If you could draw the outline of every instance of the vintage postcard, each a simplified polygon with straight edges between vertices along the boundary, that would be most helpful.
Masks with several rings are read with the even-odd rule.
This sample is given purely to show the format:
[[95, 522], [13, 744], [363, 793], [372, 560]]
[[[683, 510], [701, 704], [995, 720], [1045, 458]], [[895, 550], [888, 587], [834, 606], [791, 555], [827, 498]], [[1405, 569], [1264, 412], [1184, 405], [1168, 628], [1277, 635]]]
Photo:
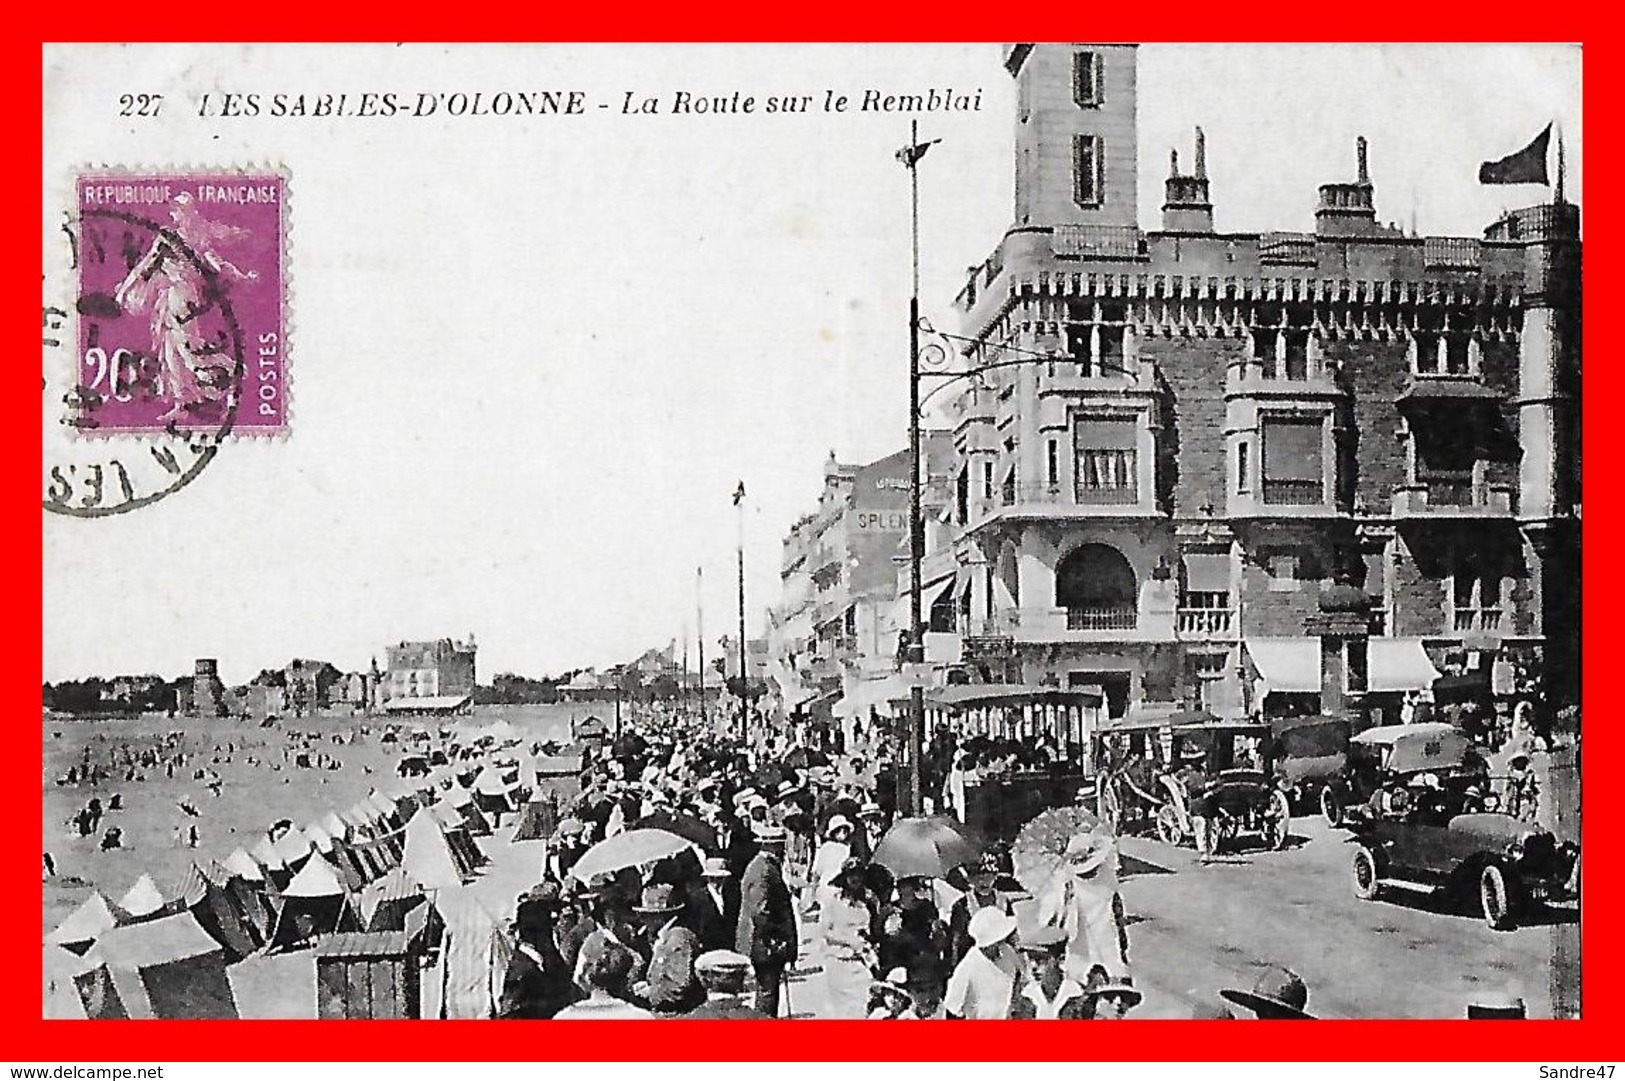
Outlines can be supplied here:
[[49, 44], [44, 50], [42, 1008], [44, 1018], [1436, 1019], [1580, 1017], [1581, 55], [1578, 46], [1027, 43], [844, 45], [404, 45]]

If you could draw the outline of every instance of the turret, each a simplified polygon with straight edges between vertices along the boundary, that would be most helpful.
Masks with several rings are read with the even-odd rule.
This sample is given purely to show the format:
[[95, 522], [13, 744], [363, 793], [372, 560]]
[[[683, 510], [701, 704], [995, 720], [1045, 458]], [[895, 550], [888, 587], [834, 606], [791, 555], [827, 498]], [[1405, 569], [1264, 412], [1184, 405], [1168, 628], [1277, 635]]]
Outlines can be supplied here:
[[1209, 233], [1214, 232], [1212, 212], [1205, 161], [1205, 136], [1199, 125], [1195, 130], [1195, 166], [1193, 175], [1185, 176], [1180, 174], [1177, 148], [1170, 153], [1170, 174], [1165, 183], [1165, 202], [1163, 206], [1163, 229], [1168, 232]]
[[1321, 236], [1401, 236], [1400, 230], [1377, 224], [1374, 202], [1374, 187], [1369, 176], [1366, 139], [1362, 136], [1356, 138], [1357, 179], [1352, 183], [1342, 182], [1320, 185], [1319, 202], [1315, 214], [1315, 233]]

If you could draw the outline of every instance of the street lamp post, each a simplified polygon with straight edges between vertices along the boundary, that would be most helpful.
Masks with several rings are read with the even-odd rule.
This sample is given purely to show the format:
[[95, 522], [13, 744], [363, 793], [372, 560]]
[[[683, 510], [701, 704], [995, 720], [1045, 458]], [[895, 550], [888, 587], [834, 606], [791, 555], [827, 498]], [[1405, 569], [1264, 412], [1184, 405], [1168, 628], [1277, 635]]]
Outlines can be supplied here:
[[[924, 544], [921, 504], [920, 390], [919, 231], [918, 163], [935, 140], [923, 144], [919, 141], [917, 121], [911, 121], [909, 145], [897, 155], [910, 173], [911, 285], [909, 312], [909, 439], [910, 461], [909, 512], [910, 570], [910, 631], [905, 663], [911, 666], [924, 664], [922, 616], [922, 568]], [[907, 768], [899, 804], [911, 815], [923, 814], [922, 763], [924, 744], [924, 714], [923, 687], [911, 677], [909, 716], [905, 749]]]
[[738, 512], [738, 540], [737, 547], [738, 581], [739, 677], [739, 735], [741, 740], [748, 739], [748, 700], [745, 598], [744, 533], [744, 501], [746, 492], [744, 483], [741, 479], [734, 495], [734, 504]]

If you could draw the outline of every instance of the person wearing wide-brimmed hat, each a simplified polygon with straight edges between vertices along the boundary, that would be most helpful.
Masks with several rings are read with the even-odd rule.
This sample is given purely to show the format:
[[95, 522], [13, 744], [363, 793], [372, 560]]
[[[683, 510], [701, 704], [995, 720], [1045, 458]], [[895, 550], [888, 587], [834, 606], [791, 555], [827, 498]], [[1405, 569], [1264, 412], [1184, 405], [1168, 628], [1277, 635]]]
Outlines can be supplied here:
[[735, 949], [751, 959], [757, 980], [756, 1007], [771, 1018], [778, 1015], [780, 987], [785, 969], [797, 959], [799, 945], [797, 929], [790, 892], [784, 880], [781, 862], [786, 836], [782, 827], [767, 825], [757, 831], [756, 838], [759, 850], [746, 869], [740, 885], [741, 901]]
[[1038, 923], [1059, 926], [1069, 937], [1064, 971], [1074, 981], [1085, 983], [1092, 968], [1099, 965], [1112, 975], [1128, 975], [1126, 914], [1116, 883], [1116, 841], [1104, 827], [1075, 834], [1065, 846], [1062, 865], [1056, 872], [1049, 888], [1039, 897]]
[[870, 920], [864, 864], [849, 857], [828, 884], [829, 895], [820, 912], [818, 931], [830, 1017], [860, 1019], [866, 1014], [867, 991], [876, 957], [867, 936]]
[[584, 996], [572, 980], [571, 972], [555, 943], [555, 919], [562, 906], [562, 895], [555, 883], [547, 882], [529, 891], [519, 899], [516, 917], [516, 951], [504, 975], [497, 1016], [506, 1019], [547, 1019]]
[[681, 894], [669, 883], [656, 883], [645, 888], [640, 902], [632, 909], [643, 922], [649, 960], [646, 978], [633, 986], [634, 996], [659, 1013], [668, 1014], [684, 1012], [704, 1002], [704, 993], [695, 976], [694, 960], [701, 951], [698, 938], [680, 919], [685, 905]]
[[1261, 972], [1250, 991], [1227, 989], [1219, 991], [1224, 998], [1251, 1011], [1260, 1019], [1314, 1019], [1307, 1011], [1308, 989], [1301, 977], [1288, 969], [1271, 965]]
[[825, 838], [820, 844], [814, 855], [809, 873], [811, 900], [820, 907], [829, 901], [835, 891], [833, 880], [852, 853], [850, 842], [854, 827], [851, 821], [843, 815], [837, 814], [831, 817], [825, 827]]
[[956, 966], [973, 947], [969, 924], [974, 913], [985, 908], [994, 908], [1012, 915], [1014, 910], [1010, 902], [998, 893], [996, 885], [999, 876], [1009, 871], [998, 851], [990, 849], [983, 852], [975, 864], [967, 868], [969, 890], [954, 902], [948, 917], [949, 953], [948, 960], [949, 966]]
[[882, 979], [875, 980], [869, 985], [867, 1020], [916, 1020], [921, 1018], [909, 987], [906, 970], [899, 967], [891, 969]]
[[1131, 977], [1126, 975], [1114, 976], [1108, 974], [1104, 968], [1097, 966], [1091, 973], [1084, 986], [1084, 991], [1089, 1000], [1089, 1018], [1096, 1020], [1119, 1020], [1125, 1018], [1129, 1010], [1140, 1003], [1144, 997], [1135, 987]]
[[969, 928], [974, 947], [955, 967], [949, 980], [943, 1006], [949, 1019], [1004, 1019], [1009, 1017], [1016, 984], [1021, 972], [1021, 958], [1013, 943], [1017, 928], [1015, 918], [995, 908], [981, 908], [971, 917]]
[[1014, 1020], [1058, 1019], [1063, 1020], [1084, 1020], [1092, 1018], [1094, 1003], [1081, 984], [1064, 975], [1066, 936], [1058, 927], [1046, 926], [1021, 935], [1016, 945], [1026, 959], [1028, 968], [1027, 979], [1018, 989], [1012, 1001], [1010, 1017]]

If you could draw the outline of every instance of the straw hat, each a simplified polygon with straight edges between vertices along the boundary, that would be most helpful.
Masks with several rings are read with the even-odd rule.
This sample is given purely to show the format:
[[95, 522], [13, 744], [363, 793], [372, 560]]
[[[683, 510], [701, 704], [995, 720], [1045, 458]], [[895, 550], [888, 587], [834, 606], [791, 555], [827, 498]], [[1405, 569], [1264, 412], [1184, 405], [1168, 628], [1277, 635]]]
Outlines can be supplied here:
[[705, 859], [702, 866], [701, 875], [706, 878], [725, 878], [732, 877], [732, 873], [724, 859], [719, 857], [710, 857]]
[[648, 887], [644, 890], [640, 904], [634, 906], [634, 911], [647, 915], [668, 915], [681, 910], [684, 906], [684, 900], [677, 894], [674, 886], [664, 883], [659, 883]]
[[1303, 980], [1295, 972], [1276, 966], [1269, 966], [1261, 973], [1251, 991], [1228, 989], [1219, 991], [1223, 997], [1254, 1012], [1260, 1019], [1313, 1019], [1306, 1011], [1308, 990]]
[[853, 823], [843, 815], [837, 814], [831, 817], [826, 826], [826, 837], [833, 838], [836, 831], [844, 829], [850, 833], [853, 829]]

